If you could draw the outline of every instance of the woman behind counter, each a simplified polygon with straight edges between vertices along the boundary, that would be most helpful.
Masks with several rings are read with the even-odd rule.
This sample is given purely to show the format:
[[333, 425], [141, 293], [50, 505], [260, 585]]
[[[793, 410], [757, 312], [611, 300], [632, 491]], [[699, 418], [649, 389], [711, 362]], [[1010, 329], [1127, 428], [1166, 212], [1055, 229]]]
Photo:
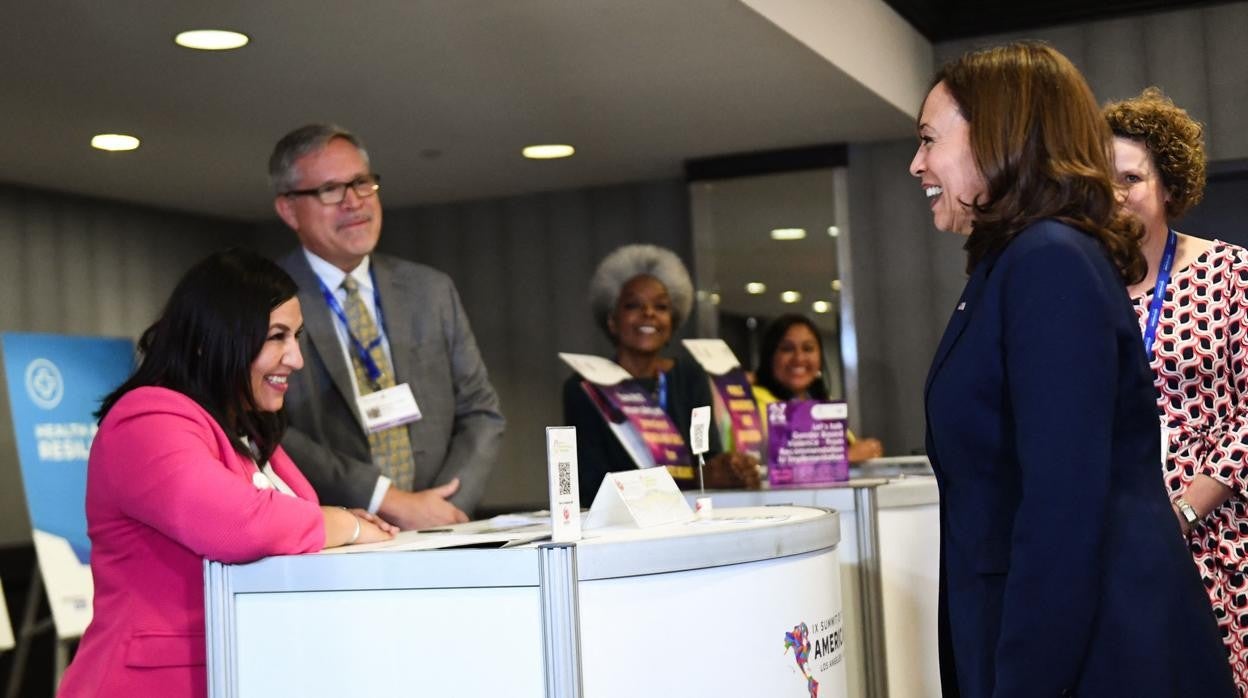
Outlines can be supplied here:
[[[594, 319], [615, 347], [614, 360], [642, 385], [666, 412], [682, 438], [688, 441], [692, 408], [713, 404], [708, 376], [692, 358], [683, 355], [673, 360], [660, 354], [692, 309], [693, 286], [685, 266], [672, 251], [650, 245], [628, 245], [611, 252], [599, 265], [590, 283], [590, 302]], [[564, 423], [576, 427], [581, 501], [588, 507], [607, 473], [637, 468], [582, 387], [582, 377], [574, 374], [566, 380], [563, 389]], [[757, 464], [744, 454], [722, 453], [717, 431], [711, 428], [705, 475], [707, 488], [759, 487]]]
[[[826, 367], [821, 335], [814, 323], [807, 317], [796, 313], [779, 316], [768, 325], [761, 338], [759, 363], [755, 371], [754, 395], [762, 422], [767, 423], [767, 405], [774, 402], [792, 400], [829, 400], [829, 392], [824, 377]], [[857, 463], [884, 455], [882, 443], [876, 438], [856, 438], [851, 432], [847, 432], [849, 462]]]
[[1109, 130], [1085, 81], [1065, 57], [1043, 44], [1020, 43], [967, 54], [939, 70], [917, 120], [920, 145], [910, 167], [929, 202], [937, 228], [967, 236], [969, 279], [934, 358], [926, 389], [927, 447], [941, 495], [940, 639], [942, 684], [946, 697], [1035, 696], [1229, 697], [1236, 694], [1216, 627], [1161, 482], [1155, 393], [1133, 309], [1122, 286], [1144, 275], [1137, 224], [1117, 215]]
[[94, 614], [57, 694], [63, 697], [206, 696], [202, 559], [240, 563], [271, 555], [304, 553], [355, 542], [370, 542], [392, 538], [394, 528], [362, 511], [320, 506], [309, 484], [279, 446], [284, 424], [281, 412], [288, 376], [303, 365], [296, 338], [303, 324], [294, 281], [275, 264], [246, 251], [225, 251], [196, 264], [179, 282], [160, 317], [138, 341], [142, 360], [134, 375], [104, 400], [88, 464], [86, 507], [94, 589]]
[[1151, 358], [1162, 418], [1167, 427], [1168, 452], [1163, 454], [1163, 477], [1215, 613], [1240, 695], [1248, 697], [1248, 584], [1244, 577], [1248, 543], [1248, 334], [1248, 253], [1242, 247], [1181, 234], [1170, 225], [1199, 202], [1204, 192], [1206, 166], [1202, 127], [1154, 87], [1137, 97], [1107, 105], [1104, 112], [1114, 135], [1115, 164], [1124, 207], [1145, 225], [1141, 246], [1149, 267], [1144, 279], [1128, 287]]

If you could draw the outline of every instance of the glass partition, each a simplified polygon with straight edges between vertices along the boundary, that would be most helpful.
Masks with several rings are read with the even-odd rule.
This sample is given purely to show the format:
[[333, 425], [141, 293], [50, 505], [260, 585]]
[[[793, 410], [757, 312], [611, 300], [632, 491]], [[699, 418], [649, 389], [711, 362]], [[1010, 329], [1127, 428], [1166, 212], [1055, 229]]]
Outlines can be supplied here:
[[698, 335], [725, 339], [748, 371], [757, 366], [760, 336], [769, 321], [785, 313], [800, 313], [812, 319], [820, 331], [825, 354], [825, 378], [833, 398], [849, 401], [851, 422], [857, 423], [857, 357], [852, 308], [852, 290], [849, 277], [849, 248], [846, 171], [843, 166], [692, 182], [689, 186], [693, 227], [696, 283], [698, 288]]

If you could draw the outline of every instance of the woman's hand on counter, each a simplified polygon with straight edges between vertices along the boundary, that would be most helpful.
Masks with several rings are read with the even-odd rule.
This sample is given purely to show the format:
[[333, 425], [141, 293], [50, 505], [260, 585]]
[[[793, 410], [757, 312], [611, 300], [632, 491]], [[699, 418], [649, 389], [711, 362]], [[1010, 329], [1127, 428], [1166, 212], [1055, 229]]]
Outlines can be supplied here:
[[325, 521], [326, 541], [325, 548], [354, 544], [360, 544], [386, 541], [392, 539], [399, 529], [363, 509], [346, 509], [341, 507], [321, 506], [322, 512]]
[[879, 439], [873, 438], [862, 438], [857, 440], [849, 446], [847, 455], [850, 463], [857, 463], [876, 458], [882, 457], [884, 453], [882, 443]]

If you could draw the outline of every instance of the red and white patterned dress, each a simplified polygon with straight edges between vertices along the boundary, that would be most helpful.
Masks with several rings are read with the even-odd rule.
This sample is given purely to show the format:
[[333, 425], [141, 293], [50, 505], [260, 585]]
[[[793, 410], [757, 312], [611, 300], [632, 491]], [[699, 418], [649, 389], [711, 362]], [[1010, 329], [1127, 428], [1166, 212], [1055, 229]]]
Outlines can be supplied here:
[[[1188, 543], [1209, 595], [1241, 696], [1248, 696], [1248, 510], [1248, 250], [1217, 241], [1213, 247], [1171, 277], [1159, 322], [1152, 361], [1162, 414], [1171, 429], [1169, 451], [1162, 473], [1171, 499], [1182, 495], [1197, 474], [1204, 474], [1232, 488], [1234, 495], [1194, 526]], [[1153, 294], [1151, 290], [1132, 300], [1143, 329]]]

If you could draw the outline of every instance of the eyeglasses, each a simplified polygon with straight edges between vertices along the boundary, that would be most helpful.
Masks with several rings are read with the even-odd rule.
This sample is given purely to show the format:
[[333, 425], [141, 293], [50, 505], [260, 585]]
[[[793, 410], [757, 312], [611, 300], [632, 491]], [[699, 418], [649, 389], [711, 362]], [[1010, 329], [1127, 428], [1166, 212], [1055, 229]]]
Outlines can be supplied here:
[[331, 182], [324, 184], [319, 187], [310, 189], [292, 190], [285, 192], [283, 196], [298, 196], [313, 195], [324, 205], [339, 205], [345, 198], [347, 189], [349, 186], [360, 199], [373, 196], [380, 188], [380, 175], [376, 174], [362, 175], [347, 183]]

